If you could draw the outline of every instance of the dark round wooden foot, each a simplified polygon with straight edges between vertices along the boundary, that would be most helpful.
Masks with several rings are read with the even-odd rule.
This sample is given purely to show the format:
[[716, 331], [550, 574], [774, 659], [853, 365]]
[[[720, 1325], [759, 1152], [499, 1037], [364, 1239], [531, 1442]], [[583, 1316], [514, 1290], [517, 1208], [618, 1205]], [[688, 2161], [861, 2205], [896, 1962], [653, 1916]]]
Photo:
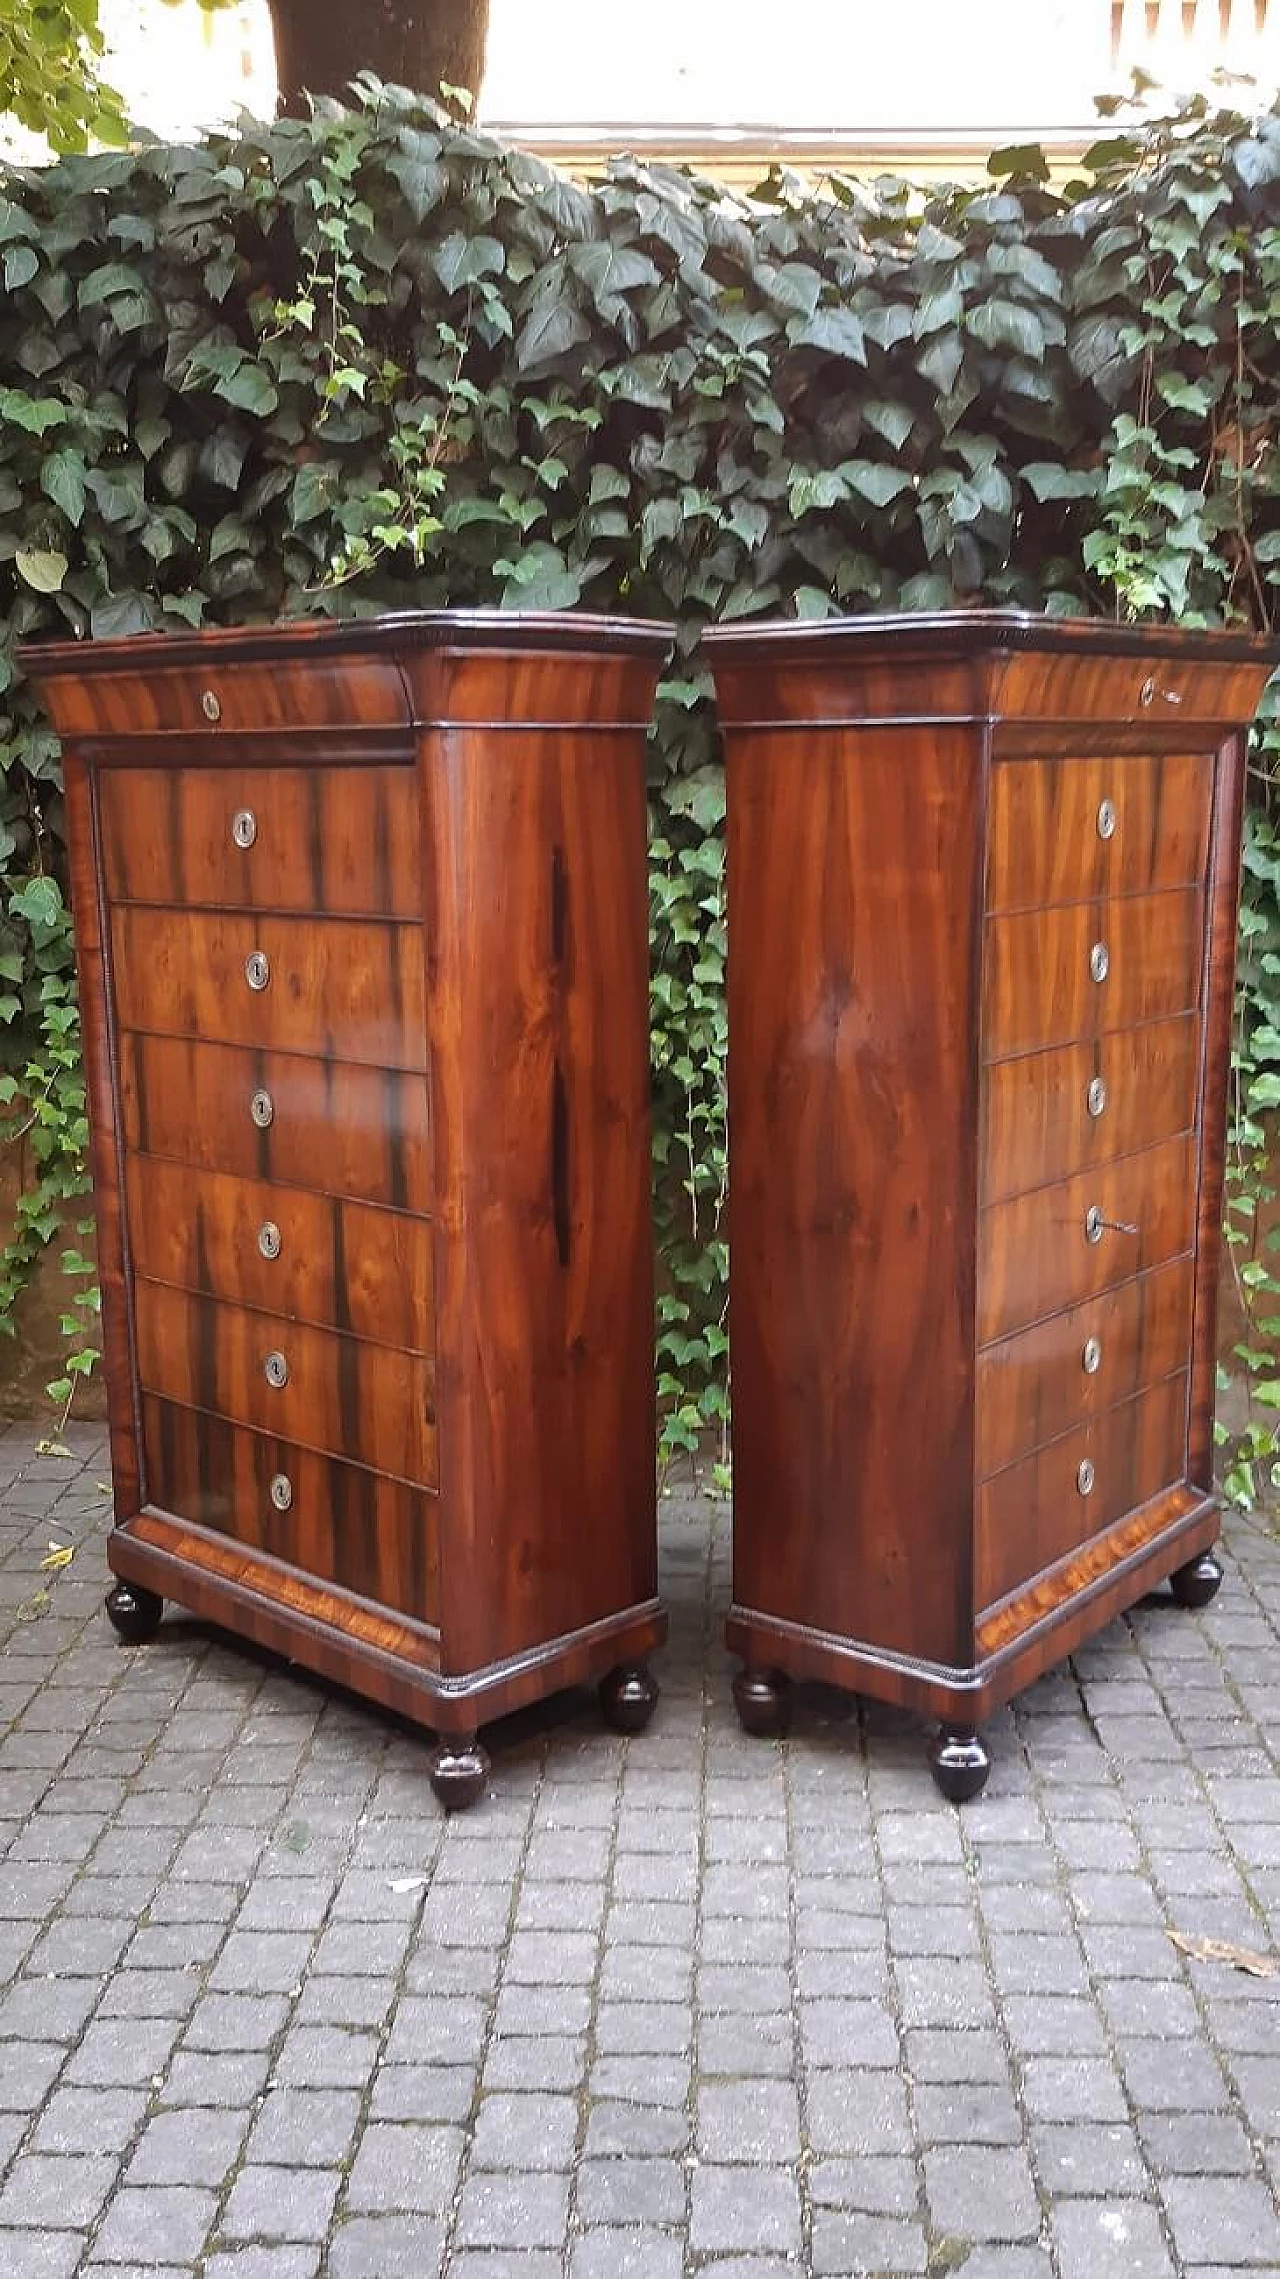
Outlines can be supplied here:
[[930, 1750], [930, 1764], [936, 1784], [947, 1799], [956, 1804], [968, 1802], [978, 1795], [985, 1786], [991, 1769], [990, 1755], [977, 1732], [942, 1728]]
[[784, 1736], [790, 1728], [793, 1698], [791, 1681], [782, 1671], [765, 1670], [748, 1666], [739, 1672], [733, 1680], [733, 1696], [741, 1724], [747, 1733], [760, 1738], [776, 1738]]
[[1207, 1606], [1217, 1594], [1223, 1579], [1223, 1569], [1217, 1558], [1210, 1552], [1206, 1552], [1175, 1571], [1171, 1577], [1172, 1592], [1177, 1604], [1188, 1609], [1198, 1609]]
[[643, 1731], [652, 1717], [659, 1695], [659, 1688], [644, 1663], [617, 1666], [604, 1677], [598, 1689], [602, 1713], [607, 1724], [619, 1734], [636, 1735]]
[[476, 1735], [442, 1737], [431, 1751], [428, 1762], [429, 1777], [436, 1797], [447, 1812], [465, 1810], [477, 1803], [485, 1788], [490, 1768], [490, 1757]]
[[113, 1626], [122, 1639], [133, 1645], [145, 1644], [156, 1634], [162, 1618], [164, 1603], [161, 1597], [139, 1585], [118, 1581], [109, 1593], [105, 1602], [106, 1611]]

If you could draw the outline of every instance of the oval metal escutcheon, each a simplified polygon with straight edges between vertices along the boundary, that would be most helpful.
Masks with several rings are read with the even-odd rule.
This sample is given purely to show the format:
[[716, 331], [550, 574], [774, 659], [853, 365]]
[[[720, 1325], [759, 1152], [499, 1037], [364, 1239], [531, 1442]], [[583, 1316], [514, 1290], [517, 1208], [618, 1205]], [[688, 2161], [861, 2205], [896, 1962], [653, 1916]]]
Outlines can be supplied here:
[[274, 1350], [268, 1354], [264, 1363], [264, 1373], [269, 1384], [278, 1390], [287, 1384], [289, 1375], [288, 1365], [285, 1355], [280, 1350]]
[[287, 1475], [279, 1473], [272, 1477], [269, 1489], [270, 1498], [275, 1509], [281, 1512], [287, 1512], [291, 1507], [293, 1499], [293, 1486]]
[[1100, 1076], [1096, 1076], [1089, 1084], [1087, 1095], [1088, 1114], [1095, 1119], [1101, 1116], [1107, 1105], [1107, 1088], [1105, 1080]]
[[1088, 1375], [1096, 1374], [1101, 1366], [1102, 1354], [1101, 1341], [1095, 1336], [1091, 1336], [1085, 1341], [1082, 1351], [1082, 1365], [1084, 1372]]
[[220, 699], [211, 687], [202, 691], [201, 706], [206, 719], [215, 724], [221, 720], [222, 710]]
[[281, 1232], [277, 1223], [269, 1220], [262, 1223], [258, 1232], [257, 1242], [260, 1253], [266, 1260], [276, 1260], [280, 1255], [282, 1244]]
[[1117, 824], [1117, 812], [1114, 802], [1107, 796], [1100, 803], [1097, 814], [1097, 831], [1100, 838], [1108, 842], [1114, 835]]
[[1087, 1241], [1094, 1244], [1101, 1240], [1105, 1222], [1102, 1210], [1098, 1205], [1089, 1206], [1085, 1216], [1084, 1230]]
[[258, 1088], [252, 1094], [250, 1104], [251, 1121], [260, 1129], [266, 1129], [272, 1124], [274, 1116], [274, 1105], [271, 1093], [264, 1088]]
[[1091, 1459], [1085, 1458], [1080, 1462], [1077, 1473], [1077, 1488], [1080, 1496], [1089, 1496], [1093, 1491], [1096, 1479], [1095, 1467]]
[[253, 846], [257, 838], [258, 828], [256, 816], [251, 809], [243, 808], [236, 811], [232, 818], [231, 835], [236, 846], [243, 850], [247, 850]]
[[1094, 944], [1090, 953], [1090, 971], [1093, 981], [1100, 984], [1107, 979], [1110, 964], [1108, 947], [1105, 942], [1099, 941]]
[[254, 951], [245, 959], [244, 968], [245, 978], [251, 990], [262, 993], [267, 987], [270, 980], [270, 965], [266, 952]]

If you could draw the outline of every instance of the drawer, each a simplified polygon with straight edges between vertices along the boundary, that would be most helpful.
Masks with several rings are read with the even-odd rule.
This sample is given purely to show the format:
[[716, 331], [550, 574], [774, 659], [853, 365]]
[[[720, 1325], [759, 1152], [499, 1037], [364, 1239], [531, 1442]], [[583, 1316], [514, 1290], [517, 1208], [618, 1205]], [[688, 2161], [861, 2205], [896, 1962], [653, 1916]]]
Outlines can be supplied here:
[[993, 1063], [984, 1071], [982, 1121], [983, 1197], [989, 1203], [1149, 1146], [1189, 1128], [1194, 1119], [1199, 1073], [1199, 1020], [1193, 1013], [1091, 1040]]
[[315, 1577], [435, 1627], [439, 1619], [438, 1505], [435, 1495], [201, 1412], [145, 1394], [141, 1407], [147, 1501], [179, 1518], [213, 1529]]
[[414, 1212], [429, 1212], [432, 1198], [428, 1090], [423, 1074], [125, 1032], [119, 1039], [120, 1093], [125, 1142], [130, 1149], [190, 1166], [297, 1185]]
[[992, 770], [989, 807], [986, 906], [989, 912], [1009, 911], [1204, 882], [1206, 873], [1214, 762], [1208, 753], [999, 762]]
[[[1198, 1158], [1194, 1134], [1187, 1133], [1162, 1145], [985, 1209], [979, 1216], [977, 1335], [980, 1347], [1192, 1250], [1197, 1206]], [[1092, 1240], [1087, 1230], [1092, 1210], [1105, 1222]]]
[[1193, 889], [1065, 906], [989, 919], [984, 930], [983, 1051], [989, 1061], [1130, 1027], [1179, 1013], [1199, 1004], [1203, 950], [1202, 893]]
[[1186, 1256], [1151, 1273], [1141, 1275], [982, 1350], [977, 1369], [977, 1474], [983, 1479], [1145, 1388], [1186, 1367], [1192, 1327], [1193, 1261]]
[[181, 1165], [134, 1155], [126, 1163], [126, 1191], [131, 1253], [135, 1271], [148, 1279], [287, 1318], [329, 1327], [385, 1345], [419, 1351], [433, 1350], [431, 1223], [345, 1199], [218, 1173], [192, 1171]]
[[131, 739], [141, 734], [170, 733], [198, 739], [214, 747], [228, 735], [259, 735], [320, 728], [407, 728], [409, 705], [402, 676], [392, 658], [335, 653], [272, 659], [271, 663], [225, 663], [218, 657], [216, 634], [202, 636], [204, 651], [198, 666], [176, 666], [155, 660], [163, 639], [139, 651], [135, 667], [62, 678], [57, 693], [59, 733], [63, 736]]
[[1053, 1564], [1185, 1476], [1187, 1440], [1187, 1375], [1180, 1372], [1103, 1414], [985, 1482], [978, 1492], [975, 1551], [975, 1592], [978, 1606], [984, 1609], [1029, 1583]]
[[[426, 1064], [424, 963], [421, 933], [417, 926], [167, 910], [125, 904], [112, 913], [113, 977], [119, 1023], [122, 1027], [307, 1053], [385, 1067], [424, 1069]], [[264, 987], [250, 986], [248, 960], [264, 957]]]
[[[143, 1390], [418, 1485], [436, 1485], [433, 1365], [426, 1356], [401, 1353], [345, 1335], [252, 1312], [139, 1279], [134, 1294], [139, 1379]], [[276, 1357], [283, 1357], [285, 1382], [273, 1382], [267, 1372]]]
[[412, 766], [291, 767], [269, 766], [231, 768], [103, 768], [99, 773], [99, 813], [103, 872], [111, 901], [416, 918], [420, 911], [417, 776]]

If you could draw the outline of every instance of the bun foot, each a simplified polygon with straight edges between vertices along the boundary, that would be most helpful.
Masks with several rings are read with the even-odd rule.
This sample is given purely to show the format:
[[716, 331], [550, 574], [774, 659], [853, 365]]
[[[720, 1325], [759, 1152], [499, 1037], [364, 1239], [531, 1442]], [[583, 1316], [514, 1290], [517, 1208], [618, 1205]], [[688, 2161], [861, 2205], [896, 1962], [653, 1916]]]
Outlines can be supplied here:
[[434, 1793], [447, 1813], [468, 1809], [478, 1801], [484, 1792], [490, 1768], [490, 1757], [476, 1735], [442, 1737], [431, 1751], [428, 1761], [428, 1773]]
[[131, 1645], [144, 1644], [154, 1637], [162, 1619], [164, 1603], [161, 1597], [139, 1585], [118, 1581], [106, 1597], [105, 1606], [110, 1621], [121, 1638]]
[[752, 1668], [747, 1666], [734, 1677], [732, 1691], [740, 1722], [747, 1733], [757, 1738], [781, 1738], [789, 1731], [792, 1713], [793, 1691], [790, 1679], [781, 1671]]
[[942, 1728], [930, 1750], [930, 1763], [935, 1781], [942, 1794], [952, 1803], [961, 1804], [974, 1799], [985, 1787], [991, 1768], [990, 1755], [977, 1732]]
[[1171, 1588], [1175, 1600], [1182, 1608], [1199, 1609], [1208, 1605], [1216, 1595], [1223, 1579], [1223, 1569], [1217, 1558], [1210, 1552], [1206, 1552], [1177, 1570], [1171, 1576]]
[[626, 1735], [638, 1735], [648, 1725], [659, 1697], [659, 1689], [645, 1664], [620, 1665], [609, 1672], [601, 1682], [598, 1690], [603, 1718], [613, 1731]]

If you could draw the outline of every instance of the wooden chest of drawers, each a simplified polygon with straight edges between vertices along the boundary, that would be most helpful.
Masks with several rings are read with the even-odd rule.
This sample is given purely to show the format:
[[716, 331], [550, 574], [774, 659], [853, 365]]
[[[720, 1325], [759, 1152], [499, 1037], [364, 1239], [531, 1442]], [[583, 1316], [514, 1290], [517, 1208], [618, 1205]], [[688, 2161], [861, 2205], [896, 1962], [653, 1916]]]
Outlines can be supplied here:
[[113, 1619], [135, 1639], [154, 1630], [167, 1596], [435, 1728], [432, 1781], [450, 1806], [479, 1795], [487, 1763], [477, 1725], [564, 1686], [595, 1677], [614, 1723], [638, 1731], [656, 1698], [644, 1659], [665, 1633], [656, 1595], [644, 740], [665, 633], [584, 618], [404, 616], [353, 627], [305, 627], [40, 650], [29, 659], [63, 739], [91, 1103], [115, 1499]]
[[709, 640], [726, 737], [730, 954], [730, 1173], [735, 1534], [730, 1644], [746, 1661], [735, 1690], [744, 1723], [771, 1732], [787, 1717], [789, 1677], [817, 1677], [942, 1719], [934, 1771], [950, 1795], [975, 1794], [988, 1772], [978, 1721], [1165, 1576], [1193, 1604], [1217, 1587], [1211, 1458], [1215, 1319], [1244, 740], [1273, 655], [1251, 639], [976, 613], [724, 631]]

